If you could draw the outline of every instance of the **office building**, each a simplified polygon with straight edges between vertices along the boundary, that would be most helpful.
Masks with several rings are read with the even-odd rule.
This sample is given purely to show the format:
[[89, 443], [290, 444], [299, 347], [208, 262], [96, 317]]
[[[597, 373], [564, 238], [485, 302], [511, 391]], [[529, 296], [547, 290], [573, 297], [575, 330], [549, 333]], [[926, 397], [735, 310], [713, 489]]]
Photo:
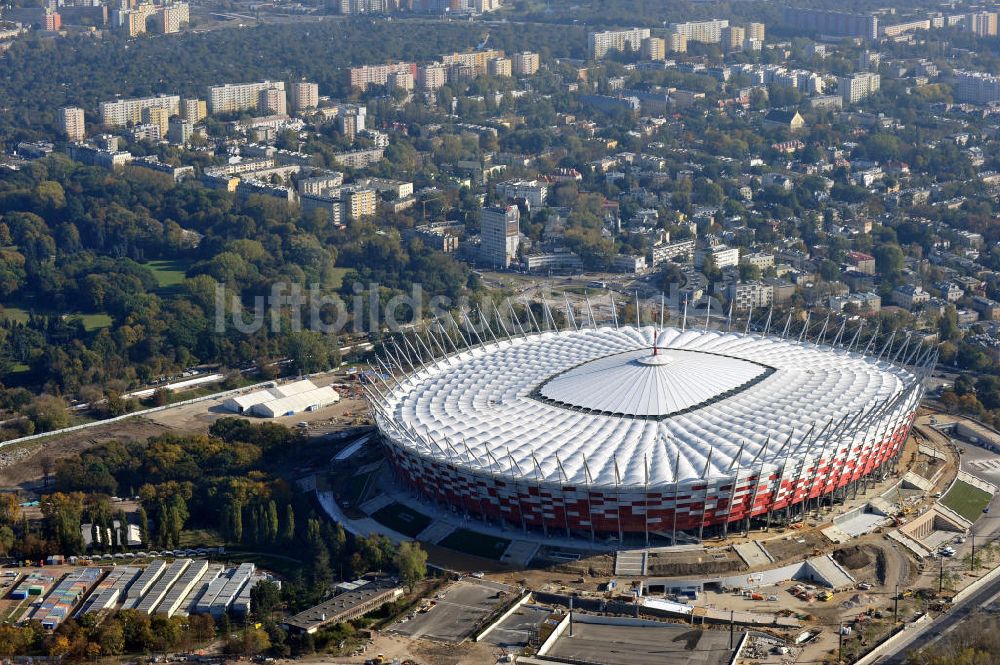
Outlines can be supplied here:
[[604, 58], [610, 50], [622, 52], [629, 50], [636, 52], [640, 51], [643, 40], [650, 37], [650, 30], [646, 28], [635, 28], [627, 30], [593, 32], [588, 34], [589, 57], [596, 60]]
[[101, 123], [108, 127], [125, 126], [131, 124], [139, 124], [142, 120], [142, 113], [145, 108], [162, 108], [168, 111], [169, 116], [178, 115], [180, 111], [180, 97], [175, 95], [160, 95], [162, 96], [132, 99], [125, 99], [100, 103], [100, 115]]
[[488, 61], [487, 66], [487, 71], [490, 77], [512, 77], [512, 62], [509, 58], [500, 58], [494, 58]]
[[719, 43], [722, 38], [722, 31], [729, 26], [729, 20], [711, 19], [713, 20], [681, 23], [674, 23], [670, 25], [670, 31], [682, 34], [690, 41], [706, 43]]
[[417, 83], [421, 91], [429, 92], [433, 92], [444, 86], [447, 82], [447, 73], [448, 69], [442, 64], [430, 64], [420, 67], [417, 71]]
[[365, 91], [372, 86], [382, 86], [386, 85], [390, 74], [403, 71], [409, 72], [416, 77], [417, 67], [415, 63], [402, 62], [382, 65], [367, 65], [359, 67], [348, 68], [348, 84], [352, 87]]
[[481, 260], [488, 266], [507, 269], [516, 258], [519, 241], [519, 209], [514, 205], [509, 206], [484, 208], [481, 213], [481, 244], [480, 248]]
[[979, 72], [974, 72], [959, 70], [955, 70], [952, 79], [953, 94], [956, 101], [977, 104], [988, 104], [1000, 102], [1000, 76]]
[[664, 39], [655, 37], [650, 37], [642, 40], [642, 57], [649, 60], [658, 61], [665, 60], [666, 54], [666, 43]]
[[180, 103], [180, 117], [192, 123], [196, 123], [207, 117], [207, 104], [205, 100], [197, 99], [183, 99]]
[[290, 83], [291, 102], [293, 111], [301, 111], [318, 107], [319, 103], [319, 99], [318, 84], [310, 82], [299, 81]]
[[879, 35], [879, 18], [872, 15], [827, 10], [790, 7], [785, 7], [783, 11], [783, 20], [785, 24], [802, 32], [833, 36], [859, 37], [864, 39], [873, 40], [877, 39]]
[[838, 94], [842, 97], [844, 104], [851, 104], [856, 103], [872, 95], [878, 91], [880, 87], [880, 75], [876, 73], [866, 72], [859, 72], [846, 77], [838, 77]]
[[[260, 111], [261, 100], [272, 101], [269, 96], [261, 95], [262, 91], [273, 89], [280, 90], [282, 99], [284, 96], [285, 84], [281, 81], [265, 81], [260, 82], [241, 84], [227, 84], [209, 87], [207, 109], [210, 114], [225, 114], [238, 113], [244, 111]], [[274, 102], [278, 103], [275, 96]]]
[[60, 109], [59, 114], [60, 129], [67, 137], [71, 142], [82, 142], [86, 135], [84, 112], [82, 108], [74, 107], [67, 107]]
[[525, 51], [513, 55], [512, 64], [514, 74], [518, 76], [530, 76], [535, 74], [538, 70], [540, 66], [540, 59], [538, 54], [533, 52]]
[[981, 37], [994, 37], [998, 35], [998, 14], [995, 12], [979, 12], [968, 14], [965, 22], [967, 30]]

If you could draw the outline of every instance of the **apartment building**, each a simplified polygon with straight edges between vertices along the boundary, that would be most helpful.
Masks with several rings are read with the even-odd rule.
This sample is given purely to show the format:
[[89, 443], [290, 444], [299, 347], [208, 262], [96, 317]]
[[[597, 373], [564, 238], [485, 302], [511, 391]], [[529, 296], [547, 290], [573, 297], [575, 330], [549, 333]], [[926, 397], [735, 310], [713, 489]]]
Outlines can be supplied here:
[[447, 76], [448, 68], [441, 64], [436, 63], [423, 66], [418, 69], [416, 81], [419, 89], [425, 92], [433, 92], [444, 86], [447, 82]]
[[995, 12], [978, 12], [968, 14], [965, 21], [966, 29], [978, 36], [983, 37], [994, 37], [998, 35], [998, 14]]
[[951, 79], [955, 101], [978, 104], [988, 104], [1000, 101], [1000, 76], [981, 72], [974, 72], [959, 70], [955, 70]]
[[390, 74], [403, 71], [410, 72], [415, 78], [417, 73], [417, 67], [415, 63], [400, 62], [380, 65], [369, 65], [348, 68], [348, 82], [351, 87], [356, 87], [363, 91], [372, 86], [382, 86], [386, 85]]
[[745, 28], [738, 26], [728, 26], [722, 30], [721, 41], [722, 48], [726, 51], [735, 51], [742, 50], [746, 36], [746, 32]]
[[666, 43], [664, 39], [655, 37], [650, 37], [643, 40], [641, 49], [643, 58], [654, 61], [661, 61], [666, 59]]
[[820, 35], [855, 37], [871, 40], [876, 40], [879, 35], [879, 20], [877, 16], [872, 15], [828, 10], [793, 7], [784, 7], [783, 12], [783, 20], [786, 25], [808, 33], [816, 33]]
[[257, 110], [265, 115], [287, 115], [287, 100], [285, 90], [277, 88], [267, 88], [262, 90], [258, 93], [259, 101], [258, 99]]
[[878, 91], [880, 87], [880, 75], [872, 72], [859, 72], [849, 76], [843, 77], [838, 77], [838, 94], [842, 97], [844, 104], [851, 104], [856, 103], [870, 96]]
[[301, 81], [290, 83], [291, 102], [293, 111], [302, 111], [318, 107], [319, 103], [319, 97], [318, 84], [316, 83]]
[[530, 76], [535, 74], [538, 70], [540, 66], [540, 59], [538, 53], [528, 51], [524, 51], [513, 55], [512, 61], [513, 73], [518, 76]]
[[772, 285], [757, 281], [732, 283], [727, 290], [727, 295], [732, 304], [734, 311], [746, 311], [753, 309], [769, 307], [772, 303], [774, 290]]
[[156, 24], [157, 28], [161, 33], [166, 34], [177, 33], [185, 26], [190, 23], [190, 11], [188, 3], [176, 3], [168, 5], [164, 5], [156, 15]]
[[467, 66], [472, 68], [475, 76], [488, 75], [489, 61], [499, 58], [504, 58], [505, 54], [502, 50], [489, 49], [491, 50], [478, 51], [466, 53], [458, 53], [442, 56], [442, 63], [447, 66], [462, 65]]
[[159, 134], [157, 138], [163, 138], [167, 136], [169, 121], [171, 115], [167, 109], [156, 107], [149, 107], [142, 110], [141, 115], [141, 121], [143, 125], [155, 125], [158, 129]]
[[706, 43], [719, 43], [722, 39], [722, 31], [729, 26], [729, 21], [724, 19], [711, 19], [713, 20], [678, 23], [674, 23], [670, 25], [670, 32], [672, 32], [684, 35], [688, 41], [692, 41]]
[[59, 110], [59, 124], [61, 130], [71, 142], [82, 142], [86, 135], [85, 120], [83, 108], [73, 107], [64, 107]]
[[139, 124], [142, 120], [142, 111], [147, 108], [162, 108], [167, 110], [170, 116], [179, 115], [180, 109], [180, 97], [176, 95], [161, 95], [154, 97], [116, 100], [116, 101], [101, 102], [99, 111], [101, 123], [108, 127], [125, 126], [131, 124]]
[[634, 28], [627, 30], [593, 32], [588, 35], [589, 58], [597, 60], [604, 58], [610, 50], [615, 50], [622, 52], [627, 50], [640, 51], [643, 40], [649, 38], [651, 34], [649, 28]]
[[281, 97], [284, 98], [285, 84], [281, 81], [263, 81], [259, 82], [240, 84], [226, 84], [208, 87], [208, 99], [207, 110], [211, 114], [238, 113], [244, 111], [256, 111], [260, 109], [262, 98], [266, 101], [272, 100], [269, 96], [262, 96], [262, 92], [273, 89], [280, 90]]

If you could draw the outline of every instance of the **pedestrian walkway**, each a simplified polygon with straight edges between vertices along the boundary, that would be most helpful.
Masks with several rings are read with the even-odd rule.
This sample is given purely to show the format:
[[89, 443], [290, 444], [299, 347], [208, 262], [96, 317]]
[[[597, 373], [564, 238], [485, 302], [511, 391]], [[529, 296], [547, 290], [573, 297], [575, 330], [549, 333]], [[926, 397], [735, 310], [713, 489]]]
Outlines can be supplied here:
[[621, 550], [616, 553], [615, 564], [615, 576], [642, 576], [646, 574], [647, 570], [647, 553], [642, 550]]

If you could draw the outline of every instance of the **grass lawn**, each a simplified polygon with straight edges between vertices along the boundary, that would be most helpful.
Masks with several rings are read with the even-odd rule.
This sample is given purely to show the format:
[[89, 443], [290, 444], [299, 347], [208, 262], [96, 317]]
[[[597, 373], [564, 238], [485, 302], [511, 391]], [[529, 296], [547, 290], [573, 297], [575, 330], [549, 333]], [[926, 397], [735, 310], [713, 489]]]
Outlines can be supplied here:
[[458, 529], [438, 543], [440, 546], [481, 557], [495, 560], [499, 560], [503, 553], [510, 544], [510, 540], [476, 532], [466, 529]]
[[982, 511], [990, 502], [992, 498], [990, 494], [963, 481], [957, 480], [950, 491], [941, 499], [942, 503], [973, 523], [982, 516]]
[[71, 320], [81, 320], [86, 331], [91, 332], [101, 329], [110, 327], [112, 323], [112, 318], [108, 315], [100, 312], [96, 314], [73, 314], [68, 317]]
[[207, 529], [188, 529], [181, 532], [179, 546], [184, 549], [200, 548], [205, 547], [217, 547], [225, 544], [222, 538], [216, 531]]
[[185, 278], [186, 272], [191, 262], [180, 260], [155, 260], [144, 264], [153, 274], [157, 281], [158, 285], [161, 290], [168, 290], [176, 288]]
[[5, 318], [20, 323], [26, 323], [30, 316], [28, 311], [19, 307], [5, 306], [0, 314]]
[[338, 291], [342, 286], [344, 276], [351, 270], [348, 268], [332, 268], [332, 279], [331, 288]]
[[371, 515], [376, 521], [403, 535], [414, 537], [426, 528], [431, 522], [430, 518], [399, 503], [393, 503], [382, 508]]
[[[110, 316], [104, 313], [80, 314], [82, 313], [71, 313], [66, 315], [68, 320], [81, 320], [86, 330], [90, 332], [104, 328], [110, 327], [112, 320]], [[5, 306], [0, 314], [4, 318], [15, 321], [19, 323], [25, 323], [28, 321], [30, 314], [29, 310], [21, 307], [9, 306]], [[52, 314], [52, 312], [43, 308], [35, 308], [35, 314]]]

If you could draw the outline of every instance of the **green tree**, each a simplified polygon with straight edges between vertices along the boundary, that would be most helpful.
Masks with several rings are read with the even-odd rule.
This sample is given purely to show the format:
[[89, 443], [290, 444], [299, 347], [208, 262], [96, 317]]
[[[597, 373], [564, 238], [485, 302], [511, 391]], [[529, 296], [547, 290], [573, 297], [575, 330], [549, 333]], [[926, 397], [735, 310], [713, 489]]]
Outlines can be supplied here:
[[426, 576], [427, 554], [416, 541], [402, 542], [393, 558], [393, 564], [399, 573], [400, 579], [412, 592], [415, 585]]

